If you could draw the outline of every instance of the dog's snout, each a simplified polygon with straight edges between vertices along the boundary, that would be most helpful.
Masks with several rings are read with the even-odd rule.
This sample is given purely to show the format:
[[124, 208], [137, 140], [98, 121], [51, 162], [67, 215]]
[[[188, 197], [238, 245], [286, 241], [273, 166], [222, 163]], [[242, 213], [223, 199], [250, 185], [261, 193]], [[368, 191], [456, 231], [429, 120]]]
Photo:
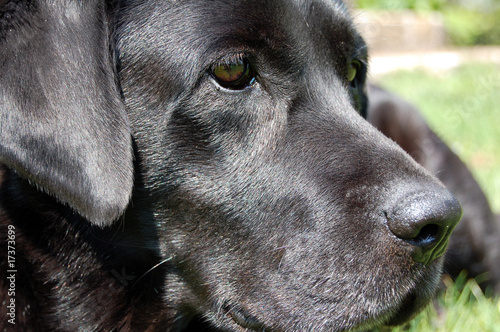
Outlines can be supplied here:
[[454, 196], [445, 190], [440, 190], [436, 191], [424, 191], [412, 194], [397, 202], [387, 213], [388, 226], [392, 233], [399, 238], [410, 244], [414, 247], [413, 256], [415, 261], [426, 264], [439, 257], [445, 252], [447, 245], [449, 236], [460, 219], [462, 214], [461, 206]]

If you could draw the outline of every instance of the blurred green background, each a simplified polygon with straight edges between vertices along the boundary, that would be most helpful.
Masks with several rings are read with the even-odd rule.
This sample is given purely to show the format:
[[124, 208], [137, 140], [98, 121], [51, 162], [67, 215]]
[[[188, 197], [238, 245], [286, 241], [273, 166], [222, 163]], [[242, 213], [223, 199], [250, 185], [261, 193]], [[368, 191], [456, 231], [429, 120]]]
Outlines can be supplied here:
[[[373, 24], [386, 23], [386, 15], [376, 18], [377, 12], [390, 13], [411, 13], [420, 16], [438, 17], [446, 36], [443, 45], [437, 49], [432, 49], [436, 44], [424, 44], [421, 50], [412, 46], [397, 51], [400, 42], [390, 37], [378, 36], [366, 38], [370, 45], [370, 38], [378, 43], [386, 37], [389, 46], [371, 52], [372, 58], [382, 57], [388, 52], [392, 52], [389, 61], [382, 62], [372, 61], [373, 65], [395, 61], [399, 51], [401, 60], [410, 53], [457, 53], [457, 60], [461, 54], [474, 51], [475, 56], [462, 58], [457, 64], [444, 63], [443, 69], [429, 57], [424, 58], [416, 65], [407, 66], [410, 69], [379, 70], [374, 69], [371, 80], [398, 94], [418, 107], [432, 128], [469, 167], [485, 192], [494, 211], [500, 214], [500, 0], [359, 0], [351, 1], [356, 13], [369, 13], [372, 20], [365, 31], [378, 30]], [[449, 277], [444, 279], [443, 289], [433, 303], [407, 326], [382, 331], [414, 331], [467, 332], [471, 331], [500, 332], [500, 298], [489, 291], [483, 293], [474, 280], [468, 280], [465, 274], [453, 282]], [[413, 38], [407, 33], [411, 30], [393, 23], [389, 24], [389, 33], [393, 28], [403, 30], [403, 38]], [[490, 55], [480, 57], [485, 51]]]
[[[428, 13], [438, 13], [442, 19], [447, 38], [443, 49], [431, 50], [426, 49], [425, 52], [453, 51], [458, 54], [476, 49], [478, 55], [487, 52], [497, 61], [474, 61], [473, 57], [467, 61], [439, 70], [429, 57], [422, 66], [408, 70], [389, 71], [371, 78], [375, 82], [398, 94], [418, 106], [432, 128], [468, 165], [486, 193], [492, 207], [496, 213], [500, 213], [500, 0], [356, 0], [353, 6], [362, 12], [381, 11], [395, 13], [413, 11], [421, 15]], [[388, 40], [390, 47], [397, 46], [401, 42]], [[376, 49], [371, 55], [377, 57]], [[484, 45], [479, 51], [477, 45]], [[402, 38], [412, 38], [411, 34]]]
[[389, 10], [403, 10], [407, 9], [421, 12], [438, 11], [442, 15], [449, 38], [453, 44], [463, 46], [500, 44], [500, 4], [500, 0], [403, 0], [399, 1], [391, 0], [359, 0], [355, 2], [357, 8], [362, 9]]
[[387, 74], [377, 78], [380, 84], [418, 106], [431, 127], [471, 169], [476, 179], [481, 185], [487, 196], [494, 211], [500, 213], [500, 66], [496, 64], [479, 63], [468, 63], [452, 69], [437, 73], [420, 69], [409, 71], [399, 71]]
[[[399, 71], [384, 75], [378, 78], [380, 84], [404, 97], [419, 107], [432, 128], [462, 159], [469, 167], [487, 195], [494, 210], [500, 213], [500, 96], [498, 92], [500, 87], [500, 66], [495, 64], [481, 64], [469, 63], [438, 74], [421, 69], [409, 71]], [[408, 325], [404, 327], [392, 329], [392, 332], [401, 331], [420, 331], [465, 332], [477, 331], [490, 332], [500, 332], [500, 297], [485, 296], [474, 280], [467, 280], [465, 275], [455, 282], [446, 279], [445, 287], [433, 304]]]

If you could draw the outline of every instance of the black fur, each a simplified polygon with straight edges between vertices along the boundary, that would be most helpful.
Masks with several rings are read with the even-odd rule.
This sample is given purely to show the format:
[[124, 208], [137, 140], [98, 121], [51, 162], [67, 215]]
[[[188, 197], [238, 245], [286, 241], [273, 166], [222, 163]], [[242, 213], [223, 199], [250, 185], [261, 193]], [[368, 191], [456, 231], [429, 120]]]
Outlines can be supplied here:
[[[367, 58], [365, 45], [354, 29], [344, 5], [336, 1], [113, 1], [0, 1], [0, 160], [3, 164], [0, 198], [1, 234], [15, 233], [15, 326], [3, 321], [5, 329], [62, 331], [155, 330], [180, 331], [224, 330], [307, 331], [335, 331], [401, 323], [411, 318], [432, 296], [441, 273], [442, 257], [450, 233], [460, 217], [460, 206], [438, 181], [363, 119], [367, 109], [364, 88]], [[213, 73], [213, 67], [236, 59], [247, 62], [255, 76], [244, 90], [222, 88]], [[2, 304], [11, 300], [9, 275], [2, 275]], [[0, 251], [1, 274], [10, 268], [6, 250]], [[358, 73], [350, 83], [347, 79], [350, 63], [354, 63]], [[2, 305], [0, 317], [9, 317], [7, 307]]]
[[69, 204], [81, 214], [96, 224], [108, 225], [121, 214], [128, 204], [132, 189], [133, 177], [130, 128], [115, 82], [114, 72], [110, 57], [107, 20], [102, 3], [97, 1], [80, 2], [72, 1], [55, 2], [47, 1], [9, 1], [0, 7], [1, 64], [0, 89], [2, 104], [0, 139], [1, 160], [48, 193]]

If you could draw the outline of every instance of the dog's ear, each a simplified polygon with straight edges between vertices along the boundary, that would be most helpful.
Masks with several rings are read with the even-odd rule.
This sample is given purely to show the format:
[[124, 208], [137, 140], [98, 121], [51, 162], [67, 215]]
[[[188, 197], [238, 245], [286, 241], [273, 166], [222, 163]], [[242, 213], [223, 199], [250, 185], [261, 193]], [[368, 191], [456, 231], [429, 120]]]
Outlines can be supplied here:
[[130, 130], [115, 78], [111, 57], [107, 16], [104, 1], [90, 0], [83, 1], [69, 0], [60, 1], [38, 0], [29, 0], [8, 1], [0, 0], [0, 161], [16, 171], [36, 186], [69, 206], [96, 225], [105, 226], [110, 224], [123, 213], [130, 199], [133, 183], [133, 162]]

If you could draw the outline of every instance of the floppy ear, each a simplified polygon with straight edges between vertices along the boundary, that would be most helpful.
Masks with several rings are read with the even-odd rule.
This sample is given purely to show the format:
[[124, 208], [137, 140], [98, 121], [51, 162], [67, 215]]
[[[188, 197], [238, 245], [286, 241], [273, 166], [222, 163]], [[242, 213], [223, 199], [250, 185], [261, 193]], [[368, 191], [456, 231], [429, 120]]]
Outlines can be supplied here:
[[68, 0], [59, 1], [43, 0], [0, 1], [0, 161], [16, 171], [39, 188], [70, 206], [93, 223], [102, 226], [108, 225], [122, 214], [129, 202], [133, 184], [132, 146], [128, 121], [120, 97], [112, 65], [106, 9], [103, 1], [89, 0], [84, 1]]

